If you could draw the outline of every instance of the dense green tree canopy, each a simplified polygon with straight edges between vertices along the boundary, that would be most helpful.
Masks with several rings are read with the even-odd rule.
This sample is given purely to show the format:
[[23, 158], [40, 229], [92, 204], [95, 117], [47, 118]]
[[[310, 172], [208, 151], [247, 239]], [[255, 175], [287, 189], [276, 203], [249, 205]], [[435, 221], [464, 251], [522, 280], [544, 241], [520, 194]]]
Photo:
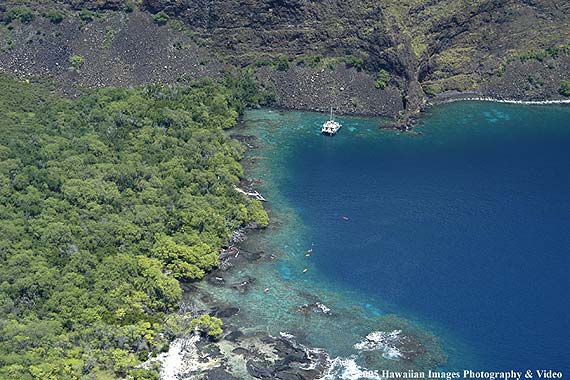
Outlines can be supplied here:
[[254, 220], [266, 225], [267, 217], [259, 202], [247, 199], [234, 188], [243, 172], [239, 160], [243, 153], [243, 146], [225, 136], [223, 130], [234, 125], [247, 100], [259, 101], [259, 96], [250, 82], [233, 79], [220, 84], [209, 81], [183, 86], [149, 86], [137, 89], [104, 89], [87, 94], [73, 101], [60, 98], [37, 86], [0, 77], [0, 379], [60, 379], [153, 378], [154, 373], [133, 368], [151, 354], [164, 349], [168, 343], [162, 327], [165, 316], [176, 308], [182, 294], [178, 279], [197, 280], [218, 264], [217, 250], [230, 236], [233, 229]]

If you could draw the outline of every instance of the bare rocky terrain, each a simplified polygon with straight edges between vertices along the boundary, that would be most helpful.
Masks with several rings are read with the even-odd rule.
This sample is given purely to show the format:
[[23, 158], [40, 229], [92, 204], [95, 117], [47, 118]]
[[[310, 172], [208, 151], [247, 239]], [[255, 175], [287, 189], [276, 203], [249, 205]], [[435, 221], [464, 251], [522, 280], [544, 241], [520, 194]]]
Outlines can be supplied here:
[[[128, 14], [120, 12], [107, 13], [102, 17], [86, 24], [72, 18], [64, 19], [60, 24], [54, 24], [43, 18], [38, 18], [30, 23], [18, 23], [10, 32], [13, 48], [3, 50], [0, 54], [0, 64], [2, 71], [24, 77], [46, 76], [61, 82], [66, 87], [84, 86], [89, 87], [124, 86], [133, 86], [148, 83], [160, 83], [171, 82], [182, 78], [195, 79], [207, 76], [215, 77], [220, 75], [221, 64], [205, 49], [198, 46], [182, 33], [178, 33], [167, 26], [162, 27], [153, 22], [152, 17], [146, 13], [136, 11]], [[80, 67], [73, 69], [70, 60], [72, 56], [82, 57], [84, 62]]]
[[[240, 1], [202, 0], [145, 0], [133, 3], [115, 0], [69, 0], [62, 2], [8, 0], [0, 6], [0, 71], [25, 78], [49, 77], [69, 94], [83, 87], [132, 86], [148, 83], [161, 83], [221, 76], [231, 72], [247, 72], [276, 93], [275, 106], [322, 111], [334, 106], [340, 113], [396, 116], [396, 127], [405, 125], [427, 102], [458, 93], [527, 100], [564, 99], [560, 89], [563, 81], [570, 80], [570, 4], [552, 0], [415, 0], [378, 2], [366, 0], [333, 1], [285, 0]], [[30, 9], [31, 17], [20, 16], [13, 10]], [[55, 10], [61, 14], [61, 20], [49, 15]], [[388, 77], [380, 79], [383, 70]]]

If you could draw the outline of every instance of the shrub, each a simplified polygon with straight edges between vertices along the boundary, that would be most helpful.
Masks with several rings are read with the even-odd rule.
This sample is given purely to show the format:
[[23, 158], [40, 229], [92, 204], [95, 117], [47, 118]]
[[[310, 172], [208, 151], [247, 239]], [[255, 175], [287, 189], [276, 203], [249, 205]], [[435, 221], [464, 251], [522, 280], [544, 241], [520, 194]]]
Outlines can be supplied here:
[[277, 70], [282, 71], [287, 71], [289, 68], [289, 62], [288, 57], [284, 56], [282, 56], [278, 58], [277, 65]]
[[558, 58], [562, 55], [570, 54], [570, 45], [566, 44], [559, 44], [561, 45], [547, 47], [546, 49], [542, 49], [529, 51], [525, 52], [519, 54], [518, 57], [523, 63], [529, 60], [536, 60], [542, 63], [548, 56], [554, 59]]
[[364, 65], [364, 60], [361, 58], [352, 56], [348, 56], [346, 59], [346, 65], [349, 67], [354, 67], [359, 71], [363, 69]]
[[423, 89], [426, 95], [432, 97], [438, 94], [439, 92], [438, 88], [437, 87], [432, 85], [429, 85], [424, 88]]
[[49, 19], [52, 23], [57, 24], [61, 23], [63, 21], [64, 17], [64, 13], [58, 10], [50, 10], [45, 13], [45, 17]]
[[267, 227], [269, 224], [269, 218], [262, 205], [260, 201], [252, 199], [250, 199], [248, 208], [249, 214], [251, 221], [255, 221], [260, 227]]
[[565, 54], [570, 54], [570, 45], [566, 44], [562, 44], [564, 45], [560, 45], [552, 47], [547, 48], [546, 51], [552, 58], [558, 58], [560, 55]]
[[91, 11], [87, 9], [83, 9], [79, 12], [79, 16], [82, 21], [87, 22], [91, 22], [94, 18], [94, 13]]
[[376, 88], [382, 89], [388, 86], [390, 79], [390, 73], [384, 69], [382, 69], [378, 72], [375, 84]]
[[191, 325], [192, 329], [202, 334], [204, 334], [214, 339], [218, 339], [221, 335], [223, 331], [222, 328], [223, 323], [221, 319], [216, 317], [213, 317], [208, 314], [204, 314], [199, 317], [192, 320]]
[[117, 30], [111, 26], [107, 26], [105, 30], [105, 36], [103, 42], [103, 46], [106, 50], [110, 48], [118, 33], [118, 30]]
[[160, 11], [153, 16], [154, 21], [159, 25], [164, 25], [168, 22], [169, 18], [168, 13], [167, 15], [164, 11]]
[[502, 63], [497, 70], [496, 74], [498, 77], [502, 77], [506, 72], [507, 66], [505, 63]]
[[256, 60], [254, 64], [257, 67], [270, 66], [272, 64], [270, 60], [266, 59], [258, 59], [260, 60]]
[[524, 63], [525, 62], [529, 60], [536, 60], [543, 63], [544, 59], [548, 56], [548, 53], [544, 50], [537, 50], [535, 51], [531, 51], [524, 53], [520, 55], [520, 61]]
[[9, 23], [17, 19], [24, 23], [28, 23], [32, 21], [35, 17], [35, 13], [29, 7], [25, 6], [17, 6], [7, 11], [4, 17], [4, 22]]
[[129, 13], [133, 12], [135, 7], [134, 3], [130, 1], [129, 1], [124, 4], [123, 9], [124, 12]]
[[318, 55], [314, 56], [310, 56], [306, 58], [305, 62], [307, 66], [311, 67], [315, 67], [319, 65], [322, 59], [322, 57]]
[[78, 71], [84, 64], [84, 59], [82, 56], [76, 55], [74, 55], [70, 57], [70, 63], [71, 65], [70, 70], [74, 71]]
[[559, 93], [564, 96], [569, 97], [570, 95], [570, 80], [563, 80], [559, 89]]

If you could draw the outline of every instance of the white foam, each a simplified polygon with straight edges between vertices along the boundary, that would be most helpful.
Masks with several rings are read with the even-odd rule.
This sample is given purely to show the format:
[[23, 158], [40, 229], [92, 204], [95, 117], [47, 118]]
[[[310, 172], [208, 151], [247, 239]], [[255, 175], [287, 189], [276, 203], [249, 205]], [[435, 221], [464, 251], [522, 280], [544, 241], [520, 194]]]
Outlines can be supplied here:
[[167, 353], [160, 359], [161, 363], [161, 367], [160, 376], [161, 380], [178, 380], [177, 374], [181, 372], [183, 365], [183, 343], [182, 339], [178, 339], [172, 342]]
[[570, 104], [570, 99], [551, 100], [537, 101], [529, 101], [510, 99], [500, 99], [489, 97], [477, 97], [479, 96], [471, 97], [467, 96], [467, 97], [458, 98], [454, 98], [443, 100], [442, 103], [449, 103], [461, 101], [482, 101], [498, 103], [514, 104], [529, 105], [540, 105], [563, 104]]
[[199, 335], [195, 334], [188, 338], [178, 338], [171, 342], [168, 352], [162, 353], [155, 357], [150, 359], [138, 366], [138, 368], [144, 368], [148, 369], [152, 363], [157, 361], [161, 363], [160, 370], [160, 380], [179, 380], [179, 375], [187, 370], [188, 364], [184, 359], [185, 355], [196, 351], [196, 344], [200, 339]]
[[294, 339], [295, 337], [294, 335], [286, 332], [281, 332], [279, 333], [281, 337], [285, 339], [290, 340], [290, 341]]
[[360, 351], [382, 351], [382, 356], [387, 359], [397, 360], [403, 356], [396, 346], [400, 342], [401, 336], [401, 330], [394, 330], [390, 332], [380, 331], [372, 332], [366, 336], [364, 340], [354, 345], [354, 348]]
[[315, 304], [324, 314], [329, 315], [331, 314], [331, 309], [329, 308], [325, 305], [322, 303], [318, 302]]
[[306, 370], [311, 370], [316, 368], [322, 365], [324, 360], [327, 364], [330, 363], [330, 358], [327, 352], [320, 348], [309, 348], [297, 342], [294, 335], [286, 332], [279, 332], [280, 336], [288, 341], [293, 344], [294, 347], [299, 347], [303, 349], [309, 359], [309, 363], [300, 367], [301, 369]]
[[358, 365], [353, 357], [348, 358], [336, 358], [331, 361], [329, 368], [326, 374], [322, 379], [323, 380], [381, 380], [381, 378], [377, 371], [368, 370]]
[[[296, 347], [300, 347], [304, 349], [311, 362], [305, 366], [301, 366], [301, 369], [306, 370], [314, 369], [324, 364], [326, 373], [318, 380], [382, 380], [382, 378], [376, 370], [372, 370], [359, 366], [356, 361], [356, 356], [347, 357], [339, 357], [332, 359], [325, 350], [318, 348], [308, 348], [303, 345], [296, 342], [294, 335], [286, 332], [279, 332], [281, 337], [291, 342]], [[383, 335], [398, 338], [401, 330], [395, 330], [391, 333], [379, 332], [374, 332], [366, 336], [374, 339]]]

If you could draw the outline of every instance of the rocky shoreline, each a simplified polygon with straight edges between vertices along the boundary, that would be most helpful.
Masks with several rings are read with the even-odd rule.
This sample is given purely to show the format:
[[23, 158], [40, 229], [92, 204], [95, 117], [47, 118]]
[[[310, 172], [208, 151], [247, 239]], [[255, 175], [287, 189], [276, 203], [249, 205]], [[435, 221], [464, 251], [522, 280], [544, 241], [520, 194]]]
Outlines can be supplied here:
[[[369, 378], [380, 380], [378, 373], [360, 366], [354, 357], [333, 357], [325, 350], [308, 345], [303, 336], [296, 336], [284, 331], [275, 336], [252, 327], [233, 323], [231, 318], [239, 315], [241, 309], [235, 305], [221, 303], [201, 287], [186, 283], [183, 287], [185, 294], [181, 312], [197, 315], [208, 313], [224, 320], [223, 333], [219, 340], [214, 340], [194, 334], [177, 337], [170, 345], [170, 350], [151, 360], [161, 362], [161, 380], [182, 380], [186, 379], [213, 380], [255, 380], [259, 379], [284, 380], [328, 380]], [[418, 331], [397, 317], [388, 315], [379, 319], [377, 331], [373, 331], [353, 346], [361, 354], [365, 365], [371, 368], [379, 368], [387, 360], [393, 362], [396, 368], [435, 368], [447, 360], [441, 351], [431, 352], [435, 337]], [[222, 267], [208, 275], [206, 281], [215, 287], [229, 287], [238, 292], [248, 292], [251, 286], [255, 286], [255, 279], [249, 276], [239, 283], [225, 282], [224, 275], [246, 263], [255, 263], [265, 259], [263, 255], [240, 250], [238, 254], [223, 257], [232, 265]], [[303, 304], [293, 311], [307, 317], [316, 313], [332, 319], [337, 314], [314, 296], [310, 296], [314, 302]]]
[[[250, 249], [247, 239], [255, 239], [255, 234], [262, 233], [256, 225], [249, 225], [234, 231], [226, 247], [219, 251], [220, 266], [205, 276], [204, 282], [183, 284], [184, 299], [179, 312], [197, 316], [206, 313], [224, 320], [223, 333], [217, 341], [193, 334], [178, 337], [171, 343], [169, 352], [161, 354], [156, 360], [162, 363], [161, 380], [197, 379], [202, 380], [245, 380], [268, 379], [295, 380], [316, 380], [357, 379], [364, 377], [379, 379], [377, 373], [360, 366], [354, 357], [334, 357], [324, 350], [310, 346], [303, 332], [296, 331], [294, 335], [287, 331], [272, 334], [243, 322], [239, 317], [242, 310], [239, 303], [225, 303], [216, 298], [217, 289], [234, 292], [238, 295], [254, 291], [273, 292], [276, 288], [262, 290], [254, 275], [240, 272], [247, 266], [260, 266], [277, 259], [277, 253]], [[439, 348], [436, 338], [417, 329], [398, 317], [388, 315], [378, 319], [377, 329], [354, 344], [355, 350], [360, 353], [365, 366], [372, 368], [382, 367], [387, 359], [398, 368], [434, 367], [446, 360]], [[298, 314], [300, 318], [338, 318], [347, 311], [331, 309], [317, 294], [302, 293], [301, 301], [289, 311]], [[250, 150], [258, 149], [257, 137], [237, 133], [230, 136], [240, 141]], [[239, 186], [248, 190], [255, 190], [260, 184], [255, 179], [243, 178]]]
[[[156, 360], [161, 361], [161, 380], [198, 379], [215, 380], [277, 379], [290, 380], [314, 380], [323, 378], [330, 366], [328, 354], [322, 350], [309, 348], [298, 342], [294, 336], [286, 333], [274, 336], [262, 331], [251, 331], [245, 326], [238, 326], [231, 323], [231, 318], [241, 312], [239, 307], [218, 302], [215, 298], [202, 288], [191, 284], [184, 284], [184, 301], [179, 311], [196, 315], [206, 313], [224, 320], [223, 334], [219, 340], [213, 340], [193, 334], [176, 338], [171, 344], [168, 352], [160, 355]], [[244, 241], [246, 230], [235, 231], [231, 241], [232, 245], [220, 253], [220, 267], [207, 275], [205, 279], [212, 287], [229, 287], [239, 293], [247, 293], [255, 283], [255, 277], [246, 277], [235, 283], [226, 281], [225, 277], [229, 272], [246, 264], [273, 259], [273, 256], [260, 252], [250, 252], [237, 247]], [[298, 312], [305, 313], [315, 308], [321, 310], [325, 305], [303, 305]]]
[[[241, 380], [270, 379], [293, 380], [314, 380], [324, 378], [330, 366], [330, 357], [325, 351], [306, 347], [294, 336], [284, 332], [275, 337], [263, 331], [252, 331], [246, 326], [235, 325], [230, 319], [240, 313], [240, 307], [220, 302], [202, 286], [191, 283], [182, 284], [184, 292], [184, 300], [178, 312], [196, 316], [206, 313], [222, 319], [224, 323], [222, 336], [216, 340], [194, 334], [177, 337], [171, 344], [169, 351], [152, 360], [161, 362], [161, 380], [199, 379], [206, 380]], [[247, 293], [256, 282], [254, 277], [246, 276], [235, 282], [225, 280], [231, 272], [246, 265], [259, 263], [275, 259], [274, 255], [261, 251], [253, 252], [241, 247], [253, 231], [259, 231], [259, 226], [252, 224], [233, 231], [227, 246], [221, 249], [219, 255], [220, 264], [217, 269], [207, 274], [204, 280], [213, 289], [227, 287], [238, 293]], [[313, 304], [301, 305], [297, 311], [300, 314], [317, 311], [330, 315], [330, 310], [322, 303], [317, 302]], [[257, 147], [256, 138], [252, 136], [235, 134], [230, 136], [245, 145], [249, 151]], [[242, 189], [253, 191], [259, 183], [255, 180], [243, 178], [239, 185]]]

